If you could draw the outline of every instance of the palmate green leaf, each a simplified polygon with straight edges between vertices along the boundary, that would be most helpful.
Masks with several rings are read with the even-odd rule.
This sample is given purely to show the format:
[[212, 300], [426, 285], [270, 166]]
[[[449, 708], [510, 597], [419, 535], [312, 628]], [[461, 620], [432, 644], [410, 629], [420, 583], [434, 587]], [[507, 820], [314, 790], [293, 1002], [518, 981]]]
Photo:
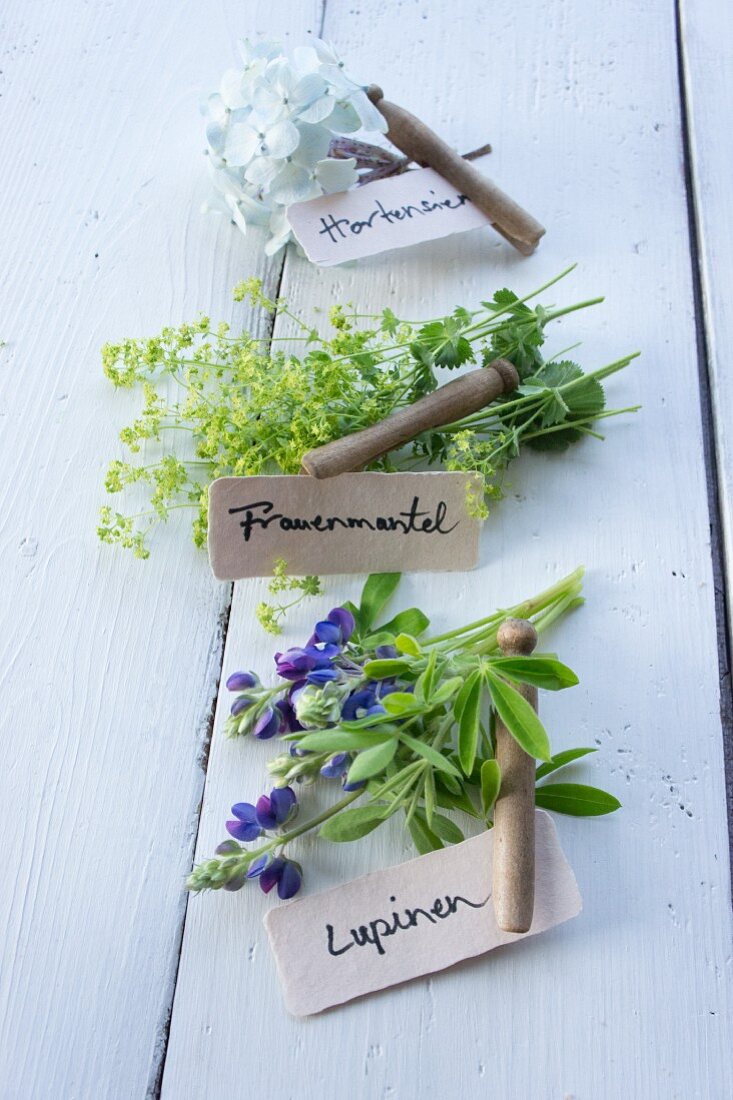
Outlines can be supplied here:
[[594, 748], [582, 747], [562, 751], [552, 756], [551, 760], [538, 766], [536, 773], [536, 780], [539, 780], [561, 768], [589, 754], [598, 751]]
[[436, 769], [460, 780], [462, 774], [453, 764], [436, 749], [420, 740], [400, 731], [399, 740], [417, 754], [421, 756]]
[[319, 836], [333, 842], [348, 842], [360, 839], [375, 829], [391, 816], [387, 806], [372, 804], [344, 810], [325, 822], [319, 831]]
[[483, 815], [488, 817], [499, 794], [501, 782], [501, 771], [498, 762], [494, 759], [484, 760], [481, 766], [481, 796]]
[[420, 811], [416, 811], [411, 818], [408, 823], [409, 830], [414, 844], [417, 850], [420, 854], [426, 854], [432, 851], [438, 850], [444, 847], [442, 840], [430, 829], [424, 816]]
[[398, 613], [389, 621], [380, 625], [378, 629], [380, 633], [384, 632], [394, 635], [406, 633], [418, 638], [428, 627], [431, 621], [419, 608], [410, 608]]
[[536, 788], [535, 797], [536, 804], [542, 808], [574, 816], [601, 816], [615, 811], [622, 805], [617, 798], [609, 793], [591, 786], [569, 783], [554, 783]]
[[398, 747], [397, 738], [389, 738], [378, 745], [360, 751], [350, 766], [347, 777], [349, 783], [359, 782], [370, 778], [382, 772], [392, 760]]
[[459, 723], [458, 742], [458, 752], [461, 766], [465, 775], [470, 776], [473, 770], [478, 744], [480, 725], [480, 716], [483, 682], [482, 675], [471, 677], [472, 685], [465, 699]]
[[529, 656], [525, 657], [504, 657], [491, 659], [491, 666], [508, 679], [533, 685], [546, 690], [561, 690], [578, 684], [578, 676], [570, 669], [555, 658]]
[[433, 321], [423, 326], [418, 333], [418, 338], [410, 347], [411, 352], [417, 361], [423, 363], [430, 361], [437, 366], [452, 369], [475, 359], [475, 353], [469, 341], [461, 334], [467, 323], [466, 317], [471, 318], [464, 310], [461, 314], [448, 317], [441, 321]]
[[370, 575], [367, 579], [362, 592], [359, 610], [359, 619], [363, 634], [370, 631], [384, 607], [393, 594], [399, 583], [401, 573], [379, 573]]
[[548, 736], [534, 709], [519, 693], [516, 689], [502, 679], [488, 666], [486, 674], [492, 701], [499, 717], [513, 737], [530, 756], [546, 761], [551, 760], [551, 755]]
[[442, 840], [452, 844], [462, 843], [465, 839], [465, 836], [459, 826], [451, 820], [443, 815], [437, 813], [433, 815], [432, 831]]

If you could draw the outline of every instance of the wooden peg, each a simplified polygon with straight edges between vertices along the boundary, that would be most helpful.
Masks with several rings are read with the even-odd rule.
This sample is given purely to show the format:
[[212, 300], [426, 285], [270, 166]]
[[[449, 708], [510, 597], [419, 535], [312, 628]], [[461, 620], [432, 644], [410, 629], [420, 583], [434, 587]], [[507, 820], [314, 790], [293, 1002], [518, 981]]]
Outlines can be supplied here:
[[502, 395], [515, 389], [520, 381], [515, 367], [507, 360], [497, 359], [486, 367], [475, 370], [449, 382], [432, 393], [397, 411], [376, 424], [315, 449], [305, 454], [302, 460], [302, 471], [316, 478], [327, 478], [358, 470], [382, 455], [403, 445], [422, 432], [452, 422], [479, 410]]
[[[519, 745], [497, 716], [496, 723], [496, 758], [501, 770], [501, 789], [495, 805], [493, 837], [493, 899], [497, 925], [504, 931], [518, 933], [528, 932], [532, 924], [534, 905], [535, 855], [535, 761]], [[537, 632], [529, 621], [518, 619], [507, 619], [496, 634], [499, 646], [504, 656], [529, 656], [537, 645]], [[537, 688], [522, 684], [516, 689], [537, 710]]]
[[471, 200], [489, 219], [494, 229], [524, 255], [533, 253], [546, 230], [541, 224], [454, 150], [419, 119], [403, 108], [384, 99], [382, 89], [376, 85], [370, 85], [367, 90], [368, 95], [388, 123], [387, 138], [408, 157], [423, 166], [430, 166]]

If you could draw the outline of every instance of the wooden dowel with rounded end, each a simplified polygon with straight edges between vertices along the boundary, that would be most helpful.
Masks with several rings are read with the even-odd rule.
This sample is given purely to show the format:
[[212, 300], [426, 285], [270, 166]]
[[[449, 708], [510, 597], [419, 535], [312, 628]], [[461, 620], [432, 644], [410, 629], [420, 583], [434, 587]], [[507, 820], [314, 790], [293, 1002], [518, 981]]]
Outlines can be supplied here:
[[[501, 789], [495, 805], [493, 837], [493, 898], [495, 915], [499, 928], [506, 932], [523, 933], [529, 930], [533, 920], [535, 867], [535, 761], [519, 745], [497, 716], [496, 723], [496, 758], [501, 770]], [[509, 618], [499, 629], [496, 640], [505, 656], [529, 656], [537, 645], [537, 633], [529, 621]], [[537, 710], [537, 688], [522, 684], [516, 689]]]
[[302, 460], [303, 471], [317, 478], [327, 478], [358, 470], [388, 452], [402, 446], [424, 431], [447, 424], [478, 411], [502, 395], [516, 389], [519, 379], [516, 369], [508, 360], [497, 359], [486, 367], [465, 374], [392, 414], [378, 423], [306, 453]]
[[403, 108], [384, 99], [382, 89], [376, 85], [370, 85], [367, 90], [368, 95], [388, 123], [387, 138], [409, 158], [424, 166], [430, 166], [471, 200], [489, 219], [493, 227], [521, 253], [527, 255], [533, 253], [546, 230], [540, 223], [453, 149], [420, 120]]

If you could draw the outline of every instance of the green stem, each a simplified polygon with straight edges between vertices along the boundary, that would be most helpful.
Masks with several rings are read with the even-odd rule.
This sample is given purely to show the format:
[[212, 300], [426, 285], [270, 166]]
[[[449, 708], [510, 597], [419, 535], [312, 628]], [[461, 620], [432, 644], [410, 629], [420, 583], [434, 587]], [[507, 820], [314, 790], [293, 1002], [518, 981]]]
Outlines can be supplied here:
[[342, 799], [320, 814], [276, 839], [272, 846], [281, 847], [333, 817], [363, 795], [365, 789], [359, 789], [348, 794]]

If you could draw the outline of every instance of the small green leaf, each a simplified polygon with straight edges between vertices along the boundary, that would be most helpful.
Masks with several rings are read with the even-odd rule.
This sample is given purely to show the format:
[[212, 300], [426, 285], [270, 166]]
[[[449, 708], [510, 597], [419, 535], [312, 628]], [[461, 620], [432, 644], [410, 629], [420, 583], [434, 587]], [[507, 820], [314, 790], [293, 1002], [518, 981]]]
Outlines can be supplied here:
[[513, 737], [530, 756], [546, 761], [551, 759], [549, 740], [547, 734], [534, 709], [519, 693], [516, 689], [504, 681], [489, 668], [487, 670], [487, 679], [493, 703], [499, 717]]
[[381, 701], [385, 709], [390, 715], [396, 716], [421, 710], [421, 705], [415, 698], [413, 694], [406, 692], [391, 692], [383, 697]]
[[295, 742], [299, 748], [317, 752], [334, 752], [357, 751], [374, 747], [381, 744], [385, 741], [385, 730], [376, 731], [362, 730], [355, 731], [338, 728], [329, 730], [314, 731], [302, 737]]
[[430, 653], [425, 670], [421, 673], [416, 682], [415, 687], [415, 697], [423, 701], [430, 700], [432, 694], [436, 668], [437, 658], [437, 652], [434, 648]]
[[416, 848], [420, 854], [426, 854], [444, 847], [443, 843], [440, 839], [428, 826], [425, 818], [421, 813], [416, 812], [409, 821], [408, 825], [410, 833]]
[[421, 756], [431, 764], [436, 769], [456, 778], [460, 778], [460, 773], [451, 762], [433, 747], [405, 733], [400, 732], [399, 737], [401, 742], [408, 746], [414, 752]]
[[433, 769], [427, 769], [425, 774], [424, 781], [423, 796], [426, 820], [429, 828], [433, 828], [433, 819], [435, 812], [436, 798], [435, 781]]
[[365, 675], [370, 679], [380, 680], [395, 677], [402, 675], [410, 670], [411, 666], [409, 662], [405, 660], [386, 658], [366, 662], [364, 669]]
[[460, 789], [460, 793], [454, 793], [446, 789], [441, 783], [441, 777], [438, 775], [436, 789], [436, 803], [443, 808], [459, 810], [474, 818], [476, 818], [480, 816], [467, 793], [464, 789]]
[[473, 690], [475, 684], [481, 677], [481, 672], [478, 668], [466, 678], [458, 694], [454, 704], [454, 714], [457, 722], [460, 723], [461, 718], [466, 701]]
[[433, 694], [431, 700], [431, 706], [434, 707], [444, 704], [460, 689], [464, 681], [461, 677], [453, 677], [444, 681]]
[[578, 677], [572, 670], [558, 660], [550, 658], [528, 656], [530, 657], [508, 657], [491, 659], [491, 666], [509, 679], [533, 685], [546, 690], [561, 690], [578, 684]]
[[360, 751], [350, 766], [347, 777], [349, 783], [359, 782], [380, 773], [386, 768], [393, 758], [397, 749], [398, 743], [397, 738], [390, 738], [381, 744]]
[[394, 634], [407, 633], [417, 638], [428, 628], [430, 621], [424, 613], [417, 608], [410, 608], [399, 613], [390, 621], [379, 626], [379, 631]]
[[501, 781], [501, 772], [498, 762], [494, 759], [484, 760], [481, 766], [481, 794], [483, 816], [488, 817], [499, 793]]
[[478, 743], [483, 680], [480, 675], [474, 679], [471, 690], [467, 695], [462, 711], [459, 724], [458, 743], [458, 752], [461, 766], [465, 775], [470, 776], [473, 769]]
[[400, 633], [395, 640], [395, 645], [399, 652], [417, 657], [421, 656], [422, 652], [421, 648], [415, 638], [406, 633]]
[[348, 842], [360, 839], [378, 827], [389, 815], [387, 807], [383, 805], [376, 805], [372, 804], [344, 810], [325, 822], [319, 831], [319, 837], [335, 842]]
[[587, 785], [568, 783], [554, 783], [536, 788], [535, 797], [536, 804], [542, 808], [574, 816], [598, 816], [610, 813], [620, 808], [621, 804], [614, 796], [600, 789]]
[[370, 575], [366, 581], [362, 593], [359, 611], [359, 618], [362, 631], [365, 632], [371, 629], [379, 615], [399, 584], [401, 573], [379, 573]]
[[585, 747], [566, 750], [560, 752], [554, 755], [551, 760], [538, 766], [536, 773], [536, 780], [539, 780], [572, 762], [598, 750], [597, 749]]
[[451, 844], [461, 843], [466, 839], [461, 829], [451, 820], [443, 815], [435, 813], [433, 820], [432, 831], [443, 840]]

